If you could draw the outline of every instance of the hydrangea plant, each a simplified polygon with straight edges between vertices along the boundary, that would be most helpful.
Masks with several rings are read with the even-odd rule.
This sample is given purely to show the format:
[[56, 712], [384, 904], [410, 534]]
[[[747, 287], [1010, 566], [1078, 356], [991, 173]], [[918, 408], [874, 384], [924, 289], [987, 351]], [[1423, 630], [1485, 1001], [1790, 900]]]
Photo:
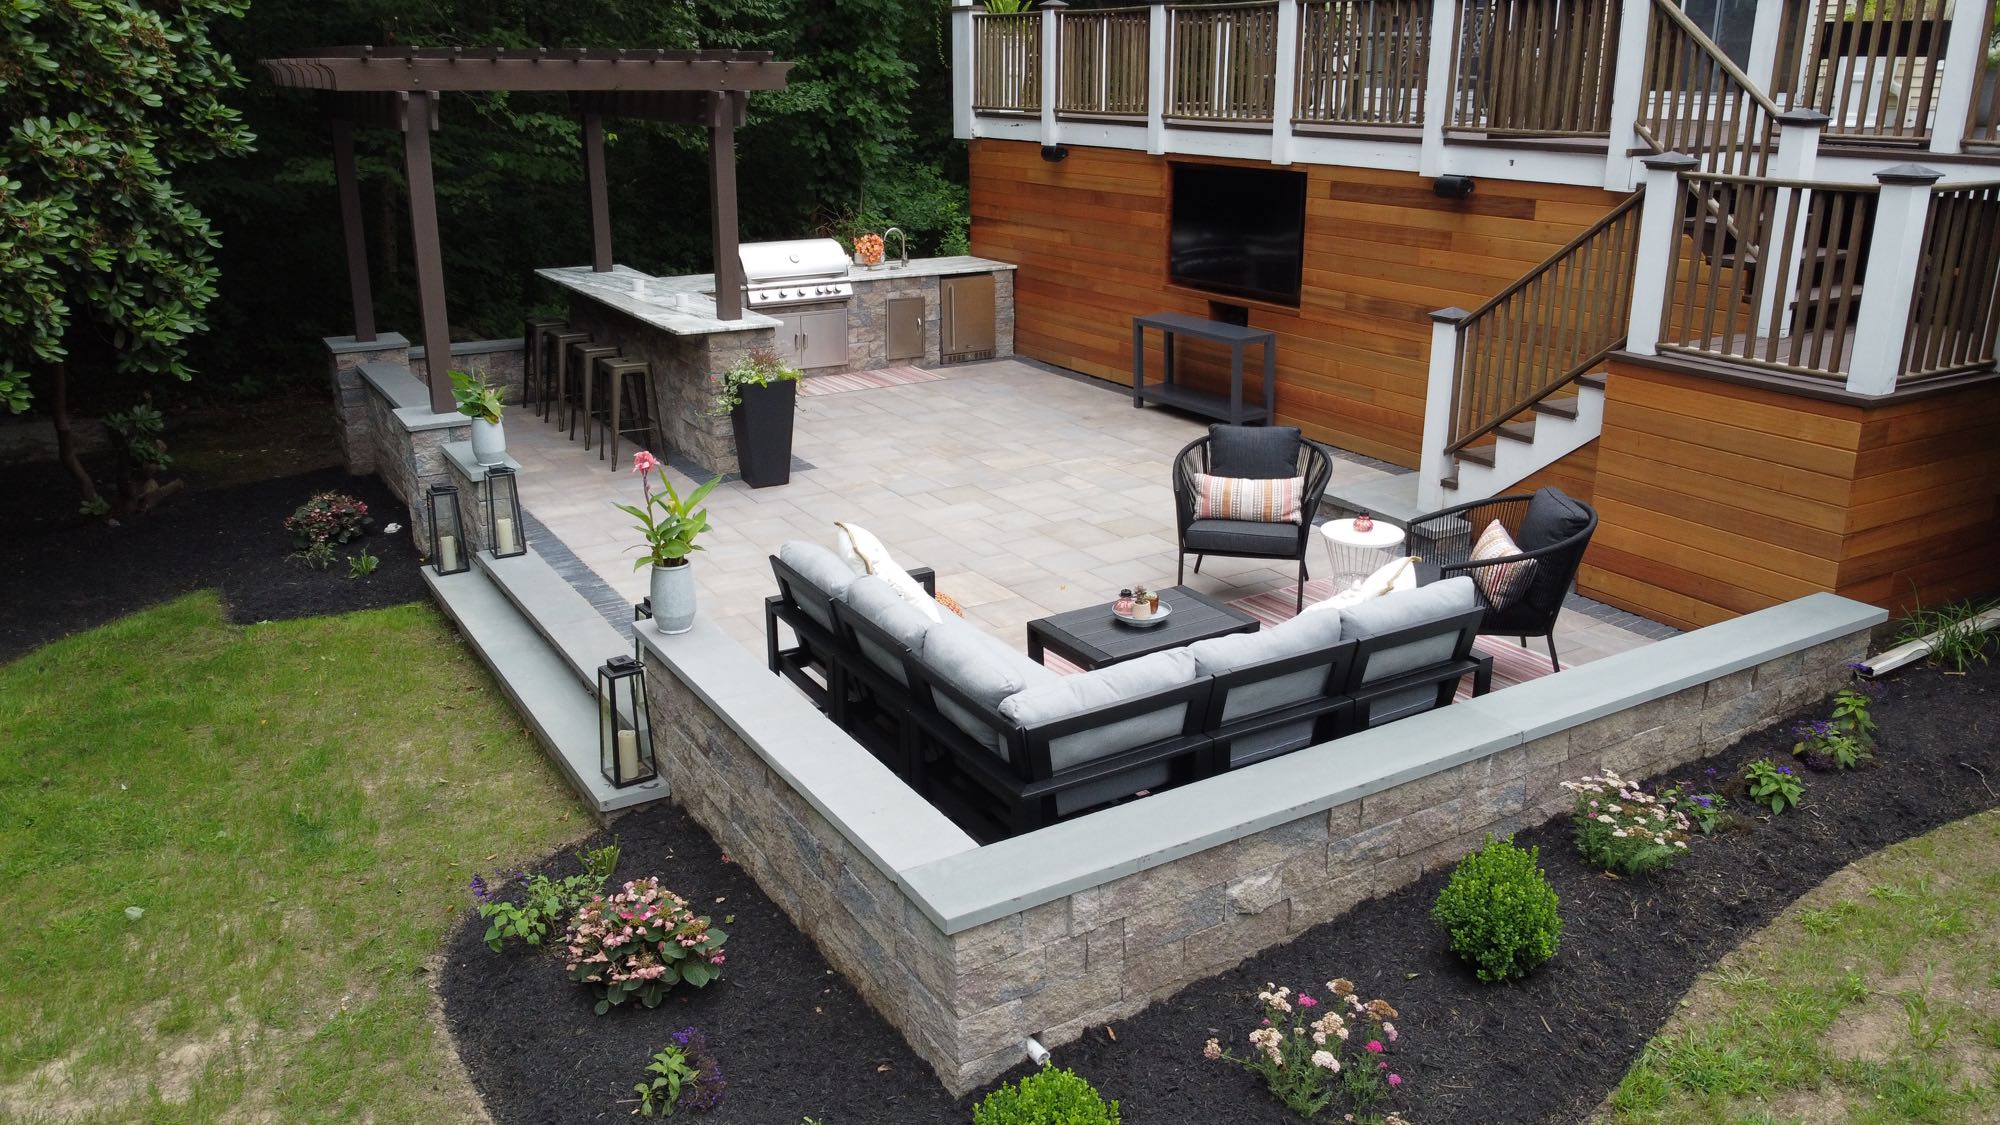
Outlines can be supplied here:
[[720, 977], [726, 957], [723, 947], [727, 934], [704, 916], [695, 915], [686, 900], [663, 887], [655, 876], [627, 882], [614, 894], [594, 898], [575, 911], [566, 934], [567, 971], [573, 981], [595, 985], [601, 997], [595, 1009], [599, 1015], [632, 998], [649, 1008], [658, 1006], [668, 991], [681, 982], [699, 988]]

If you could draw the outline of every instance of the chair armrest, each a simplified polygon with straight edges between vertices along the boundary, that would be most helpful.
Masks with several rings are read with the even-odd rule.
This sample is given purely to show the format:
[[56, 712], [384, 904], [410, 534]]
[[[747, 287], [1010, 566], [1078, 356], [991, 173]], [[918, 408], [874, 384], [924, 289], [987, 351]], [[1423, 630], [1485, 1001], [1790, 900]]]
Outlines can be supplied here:
[[919, 567], [908, 570], [909, 575], [918, 582], [928, 595], [935, 597], [937, 592], [936, 587], [936, 579], [934, 569], [927, 567]]

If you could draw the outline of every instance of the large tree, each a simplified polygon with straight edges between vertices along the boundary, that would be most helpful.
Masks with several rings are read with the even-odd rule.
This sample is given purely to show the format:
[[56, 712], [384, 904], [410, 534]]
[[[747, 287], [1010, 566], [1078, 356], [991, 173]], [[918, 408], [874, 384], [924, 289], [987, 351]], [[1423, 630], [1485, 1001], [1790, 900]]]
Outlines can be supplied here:
[[[208, 38], [210, 21], [243, 16], [245, 0], [0, 0], [0, 209], [0, 402], [18, 414], [44, 389], [58, 430], [59, 452], [91, 509], [107, 506], [74, 450], [68, 427], [70, 378], [191, 378], [184, 352], [215, 292], [215, 232], [204, 216], [175, 190], [175, 175], [192, 165], [249, 151], [253, 138], [223, 96], [244, 82], [231, 60]], [[148, 468], [157, 467], [156, 414], [129, 411], [112, 425], [126, 442], [124, 463], [133, 469], [120, 492], [126, 507], [150, 503]]]

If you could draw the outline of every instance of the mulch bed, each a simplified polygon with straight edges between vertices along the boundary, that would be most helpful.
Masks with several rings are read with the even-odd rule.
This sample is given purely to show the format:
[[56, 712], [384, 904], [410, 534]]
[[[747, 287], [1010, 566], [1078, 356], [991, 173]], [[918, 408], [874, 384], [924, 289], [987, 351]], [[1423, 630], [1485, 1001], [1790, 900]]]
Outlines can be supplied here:
[[[1561, 898], [1565, 929], [1559, 956], [1522, 984], [1485, 987], [1445, 952], [1427, 914], [1448, 873], [1442, 870], [1116, 1024], [1055, 1050], [1056, 1058], [1120, 1101], [1130, 1123], [1295, 1122], [1245, 1070], [1200, 1060], [1201, 1044], [1212, 1035], [1239, 1049], [1256, 1020], [1253, 993], [1272, 981], [1312, 987], [1341, 974], [1401, 1009], [1394, 1064], [1407, 1079], [1392, 1107], [1419, 1123], [1582, 1121], [1602, 1102], [1697, 977], [1796, 898], [1854, 859], [1994, 805], [2000, 780], [2000, 672], [1984, 666], [1961, 678], [1918, 667], [1892, 679], [1875, 711], [1882, 727], [1882, 768], [1808, 776], [1804, 807], [1771, 821], [1738, 804], [1741, 829], [1696, 843], [1689, 857], [1662, 874], [1631, 880], [1608, 878], [1580, 864], [1566, 819], [1523, 834], [1517, 842], [1541, 846], [1543, 863]], [[626, 1119], [643, 1065], [684, 1024], [701, 1027], [732, 1085], [712, 1121], [794, 1125], [807, 1113], [832, 1125], [969, 1121], [971, 1100], [954, 1102], [920, 1061], [697, 825], [670, 807], [633, 815], [616, 826], [624, 848], [618, 879], [656, 873], [716, 919], [731, 913], [730, 977], [701, 991], [679, 990], [659, 1009], [593, 1014], [589, 989], [567, 982], [558, 959], [528, 951], [487, 952], [476, 916], [452, 933], [440, 982], [446, 1018], [490, 1114], [501, 1123]], [[1725, 776], [1756, 756], [1789, 756], [1788, 722], [1674, 776], [1695, 776], [1711, 765]], [[549, 869], [575, 870], [566, 855]]]
[[[274, 479], [192, 491], [172, 498], [153, 511], [114, 526], [104, 521], [32, 520], [22, 508], [40, 498], [74, 512], [74, 486], [51, 465], [7, 466], [3, 478], [16, 497], [9, 505], [22, 520], [0, 544], [0, 662], [10, 661], [47, 642], [199, 589], [219, 588], [232, 620], [241, 623], [321, 615], [406, 603], [425, 598], [406, 509], [375, 476], [355, 477], [333, 467]], [[312, 494], [330, 488], [365, 500], [376, 523], [368, 536], [337, 548], [333, 568], [321, 572], [288, 557], [294, 549], [281, 521]], [[348, 580], [346, 558], [365, 547], [382, 562], [368, 578]], [[382, 532], [389, 522], [403, 525], [396, 535]]]

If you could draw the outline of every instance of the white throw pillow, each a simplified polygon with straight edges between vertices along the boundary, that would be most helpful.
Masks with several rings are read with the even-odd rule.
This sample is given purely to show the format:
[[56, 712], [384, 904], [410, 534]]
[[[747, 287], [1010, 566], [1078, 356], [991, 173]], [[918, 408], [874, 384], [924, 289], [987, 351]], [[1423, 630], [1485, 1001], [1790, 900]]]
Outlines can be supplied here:
[[1417, 556], [1407, 556], [1391, 561], [1352, 587], [1306, 607], [1305, 613], [1323, 610], [1336, 610], [1356, 606], [1367, 600], [1393, 592], [1415, 589], [1417, 584], [1416, 564], [1419, 560]]
[[894, 560], [879, 539], [871, 533], [857, 525], [836, 521], [835, 526], [837, 530], [835, 553], [845, 561], [859, 574], [874, 574], [878, 563], [894, 564]]

